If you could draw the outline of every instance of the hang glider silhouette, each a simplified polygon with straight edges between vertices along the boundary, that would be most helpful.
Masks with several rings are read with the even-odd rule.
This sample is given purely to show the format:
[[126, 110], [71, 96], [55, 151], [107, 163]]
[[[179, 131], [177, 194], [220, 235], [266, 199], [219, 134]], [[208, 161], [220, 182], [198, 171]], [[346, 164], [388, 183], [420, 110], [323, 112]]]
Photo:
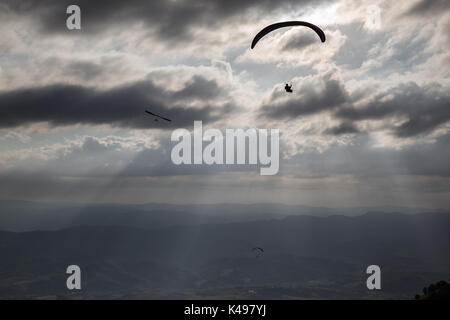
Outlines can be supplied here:
[[169, 122], [171, 122], [171, 120], [167, 118], [161, 116], [151, 112], [147, 110], [145, 110], [145, 112], [157, 118], [155, 118], [155, 121], [158, 121], [157, 117], [158, 118], [159, 118]]

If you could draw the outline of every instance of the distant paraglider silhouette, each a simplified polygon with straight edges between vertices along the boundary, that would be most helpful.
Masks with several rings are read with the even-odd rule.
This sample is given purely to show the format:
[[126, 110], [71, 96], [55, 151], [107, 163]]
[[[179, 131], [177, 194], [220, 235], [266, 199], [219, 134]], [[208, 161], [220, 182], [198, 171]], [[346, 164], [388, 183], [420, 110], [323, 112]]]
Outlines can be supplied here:
[[252, 247], [252, 251], [255, 255], [257, 259], [258, 258], [264, 253], [264, 250], [262, 248], [258, 247], [254, 247], [253, 249]]

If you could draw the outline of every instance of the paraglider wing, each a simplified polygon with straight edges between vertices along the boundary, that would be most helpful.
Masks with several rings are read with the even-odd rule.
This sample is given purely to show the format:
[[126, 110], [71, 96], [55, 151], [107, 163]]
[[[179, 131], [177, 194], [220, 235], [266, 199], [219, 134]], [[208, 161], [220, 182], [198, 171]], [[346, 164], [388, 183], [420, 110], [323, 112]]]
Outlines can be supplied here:
[[255, 253], [256, 258], [260, 257], [264, 251], [262, 248], [258, 247], [254, 247], [253, 249], [252, 247], [252, 252]]
[[286, 22], [282, 22], [273, 24], [268, 26], [263, 29], [257, 34], [253, 40], [251, 45], [251, 49], [253, 49], [259, 40], [269, 33], [277, 29], [285, 27], [298, 26], [303, 26], [308, 27], [312, 29], [317, 33], [323, 43], [326, 39], [324, 32], [317, 26], [313, 24], [307, 22], [301, 21], [288, 21]]

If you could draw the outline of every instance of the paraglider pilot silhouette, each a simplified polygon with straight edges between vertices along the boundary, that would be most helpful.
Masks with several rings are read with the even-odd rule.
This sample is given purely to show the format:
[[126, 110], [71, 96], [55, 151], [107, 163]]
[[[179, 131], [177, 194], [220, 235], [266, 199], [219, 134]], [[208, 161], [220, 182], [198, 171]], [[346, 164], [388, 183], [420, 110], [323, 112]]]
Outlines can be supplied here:
[[292, 85], [288, 85], [288, 84], [287, 82], [284, 88], [286, 92], [291, 93], [293, 92], [292, 87]]

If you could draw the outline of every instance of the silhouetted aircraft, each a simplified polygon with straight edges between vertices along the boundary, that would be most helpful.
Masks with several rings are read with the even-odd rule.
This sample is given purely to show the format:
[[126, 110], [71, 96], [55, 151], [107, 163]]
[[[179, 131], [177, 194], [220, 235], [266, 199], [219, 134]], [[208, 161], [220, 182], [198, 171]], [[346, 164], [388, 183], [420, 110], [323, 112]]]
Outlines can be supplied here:
[[147, 110], [145, 110], [145, 112], [155, 117], [156, 117], [155, 120], [155, 121], [159, 121], [158, 120], [157, 118], [159, 118], [160, 118], [169, 122], [171, 122], [171, 120], [167, 118], [160, 116]]

